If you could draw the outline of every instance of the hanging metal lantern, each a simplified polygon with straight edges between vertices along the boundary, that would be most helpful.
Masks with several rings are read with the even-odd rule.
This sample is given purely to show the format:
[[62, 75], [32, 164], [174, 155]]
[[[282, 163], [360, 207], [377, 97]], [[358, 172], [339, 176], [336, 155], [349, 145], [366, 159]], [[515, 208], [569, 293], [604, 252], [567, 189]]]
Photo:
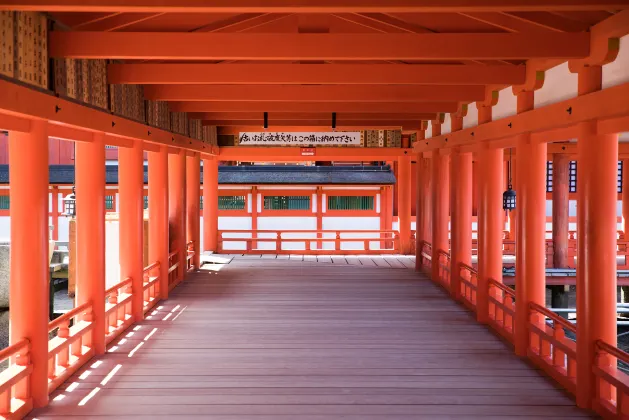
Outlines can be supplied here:
[[512, 188], [512, 184], [511, 171], [512, 163], [511, 148], [510, 151], [510, 156], [508, 168], [508, 188], [503, 194], [503, 210], [508, 211], [513, 211], [516, 207], [516, 192]]
[[507, 211], [515, 210], [516, 206], [516, 192], [513, 190], [511, 185], [509, 185], [507, 190], [503, 193], [503, 209]]
[[63, 215], [72, 217], [76, 216], [76, 200], [75, 189], [73, 186], [72, 193], [67, 195], [63, 200], [64, 206], [64, 211]]

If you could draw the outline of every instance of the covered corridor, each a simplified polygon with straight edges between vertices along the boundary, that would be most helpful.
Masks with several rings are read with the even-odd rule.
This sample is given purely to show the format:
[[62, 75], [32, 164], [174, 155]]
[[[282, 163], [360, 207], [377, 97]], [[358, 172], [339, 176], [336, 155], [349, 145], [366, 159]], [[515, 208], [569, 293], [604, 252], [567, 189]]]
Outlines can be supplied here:
[[307, 420], [347, 419], [394, 420], [464, 418], [468, 419], [505, 418], [551, 419], [589, 417], [573, 401], [535, 369], [515, 356], [512, 350], [432, 282], [412, 270], [270, 259], [235, 259], [218, 270], [209, 264], [191, 275], [143, 321], [113, 342], [106, 354], [95, 358], [52, 394], [49, 407], [33, 411], [32, 417], [42, 420], [56, 418], [76, 419], [97, 416], [125, 419], [186, 418], [267, 420], [292, 417]]

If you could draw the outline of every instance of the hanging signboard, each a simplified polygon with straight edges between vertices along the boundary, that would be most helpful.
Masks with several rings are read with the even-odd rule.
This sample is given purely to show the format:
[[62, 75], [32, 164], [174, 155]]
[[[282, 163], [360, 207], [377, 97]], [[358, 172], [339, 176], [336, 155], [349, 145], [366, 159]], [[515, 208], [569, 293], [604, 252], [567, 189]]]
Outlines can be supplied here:
[[320, 132], [316, 133], [300, 132], [240, 132], [238, 142], [241, 146], [257, 146], [261, 145], [274, 146], [282, 145], [291, 146], [316, 146], [361, 145], [361, 132]]

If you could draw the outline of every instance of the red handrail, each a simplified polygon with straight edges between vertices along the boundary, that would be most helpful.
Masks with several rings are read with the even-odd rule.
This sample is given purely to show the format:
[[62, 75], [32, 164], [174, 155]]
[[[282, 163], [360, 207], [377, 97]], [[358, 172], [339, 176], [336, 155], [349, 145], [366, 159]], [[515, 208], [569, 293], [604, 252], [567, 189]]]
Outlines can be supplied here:
[[106, 334], [106, 344], [108, 344], [114, 339], [133, 322], [132, 315], [132, 305], [131, 301], [133, 292], [132, 287], [132, 278], [127, 278], [106, 290], [105, 294], [107, 299], [105, 310]]
[[[53, 391], [75, 372], [94, 355], [94, 349], [92, 345], [92, 303], [88, 302], [77, 307], [49, 323], [49, 333], [58, 328], [57, 336], [49, 340], [48, 363], [49, 392]], [[70, 321], [74, 318], [78, 318], [72, 327], [70, 327]]]
[[21, 418], [32, 409], [32, 402], [28, 385], [29, 377], [32, 371], [32, 367], [29, 356], [30, 348], [30, 342], [26, 338], [19, 341], [0, 351], [0, 363], [8, 359], [13, 359], [14, 361], [9, 367], [0, 373], [0, 415], [6, 418]]
[[[543, 306], [530, 302], [529, 307], [530, 315], [529, 328], [530, 336], [528, 354], [530, 359], [574, 395], [576, 392], [576, 342], [564, 336], [566, 330], [576, 335], [576, 326]], [[546, 317], [553, 321], [552, 327], [546, 323]]]
[[451, 269], [450, 265], [451, 261], [450, 254], [442, 250], [438, 250], [439, 277], [439, 281], [444, 288], [449, 291], [451, 282], [450, 284]]
[[629, 418], [629, 375], [617, 368], [619, 361], [629, 366], [629, 354], [599, 339], [596, 344], [596, 354], [595, 363], [592, 370], [594, 374], [598, 379], [596, 382], [596, 394], [593, 403], [593, 408], [605, 418], [624, 419]]
[[143, 299], [144, 313], [148, 312], [157, 302], [159, 300], [160, 292], [160, 262], [155, 262], [144, 268], [143, 273]]
[[[237, 250], [233, 248], [225, 248], [225, 243], [245, 243], [244, 251], [248, 253], [252, 252], [258, 254], [299, 254], [303, 253], [314, 254], [320, 253], [329, 254], [363, 254], [368, 253], [389, 254], [399, 252], [399, 232], [391, 230], [220, 230], [218, 242], [219, 252]], [[283, 249], [282, 243], [304, 243], [304, 249]], [[359, 243], [363, 245], [362, 249], [342, 249], [342, 243]], [[275, 245], [272, 249], [265, 249], [257, 246], [261, 243], [267, 243]], [[371, 247], [371, 242], [377, 242], [381, 245], [378, 250]], [[323, 248], [323, 243], [332, 244], [332, 248]], [[362, 237], [348, 237], [344, 235], [362, 235]], [[241, 235], [227, 237], [224, 235]], [[289, 238], [283, 235], [292, 235]]]
[[515, 291], [509, 287], [493, 279], [488, 279], [489, 293], [489, 324], [504, 337], [512, 343], [514, 342], [515, 322]]
[[460, 262], [459, 270], [460, 280], [460, 288], [461, 286], [460, 294], [462, 301], [467, 307], [474, 311], [476, 310], [477, 290], [477, 271], [469, 265]]

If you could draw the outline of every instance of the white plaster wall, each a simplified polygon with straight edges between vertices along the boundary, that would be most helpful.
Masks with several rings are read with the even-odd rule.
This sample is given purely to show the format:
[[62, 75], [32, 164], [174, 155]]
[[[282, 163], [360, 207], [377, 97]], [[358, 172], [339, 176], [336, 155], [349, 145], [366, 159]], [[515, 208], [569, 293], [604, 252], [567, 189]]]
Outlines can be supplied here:
[[62, 242], [69, 242], [69, 218], [65, 216], [60, 216], [58, 219], [58, 230], [59, 228], [58, 236], [58, 240]]
[[[251, 217], [218, 217], [218, 230], [251, 230], [252, 226]], [[246, 243], [241, 241], [229, 241], [223, 243], [223, 248], [227, 250], [246, 250]], [[243, 238], [250, 238], [251, 234], [225, 234], [224, 237]]]
[[106, 247], [106, 251], [105, 255], [106, 263], [106, 288], [109, 288], [115, 285], [121, 281], [119, 258], [120, 257], [119, 250], [119, 221], [105, 221]]
[[464, 129], [477, 126], [478, 124], [478, 111], [476, 105], [476, 103], [470, 103], [468, 106], [468, 110], [466, 118], [465, 116], [463, 122], [463, 127]]
[[606, 88], [629, 82], [629, 36], [626, 36], [620, 39], [620, 49], [618, 54], [616, 60], [608, 64], [603, 67], [603, 80], [602, 87]]
[[[629, 82], [629, 36], [626, 36], [620, 39], [620, 49], [615, 61], [604, 66], [603, 67], [603, 80], [602, 87], [606, 88]], [[620, 133], [619, 140], [625, 142], [629, 142], [629, 133], [625, 132], [626, 133]]]
[[[317, 230], [317, 221], [316, 217], [258, 217], [258, 230]], [[270, 237], [273, 241], [258, 243], [258, 248], [270, 250], [276, 249], [275, 239], [276, 235], [272, 234], [264, 235], [260, 233], [259, 237]], [[285, 242], [281, 245], [283, 250], [305, 250], [305, 244], [301, 242]], [[285, 233], [281, 235], [284, 238], [316, 238], [316, 234], [309, 234], [299, 233], [295, 234]], [[312, 249], [316, 249], [316, 242], [311, 242]]]
[[0, 240], [6, 241], [10, 241], [11, 230], [10, 229], [10, 217], [8, 216], [3, 216], [1, 217], [0, 218]]
[[451, 131], [451, 118], [449, 113], [446, 113], [445, 115], [444, 122], [442, 125], [442, 134], [449, 134]]
[[517, 112], [517, 97], [513, 93], [512, 87], [507, 87], [499, 92], [499, 97], [497, 105], [493, 107], [492, 114], [492, 118], [495, 120], [515, 115]]
[[[324, 217], [322, 220], [323, 230], [380, 230], [380, 217]], [[364, 244], [361, 242], [341, 242], [341, 249], [346, 250], [357, 250], [364, 249]], [[355, 233], [351, 234], [343, 234], [342, 237], [347, 238], [366, 238], [373, 237], [374, 233], [368, 234]], [[380, 241], [370, 241], [370, 249], [380, 249]], [[322, 244], [324, 249], [334, 249], [334, 243], [331, 242]], [[333, 233], [325, 237], [334, 238]]]
[[576, 97], [578, 93], [578, 75], [569, 71], [568, 63], [566, 62], [546, 71], [543, 87], [535, 92], [534, 99], [534, 106], [537, 108]]

